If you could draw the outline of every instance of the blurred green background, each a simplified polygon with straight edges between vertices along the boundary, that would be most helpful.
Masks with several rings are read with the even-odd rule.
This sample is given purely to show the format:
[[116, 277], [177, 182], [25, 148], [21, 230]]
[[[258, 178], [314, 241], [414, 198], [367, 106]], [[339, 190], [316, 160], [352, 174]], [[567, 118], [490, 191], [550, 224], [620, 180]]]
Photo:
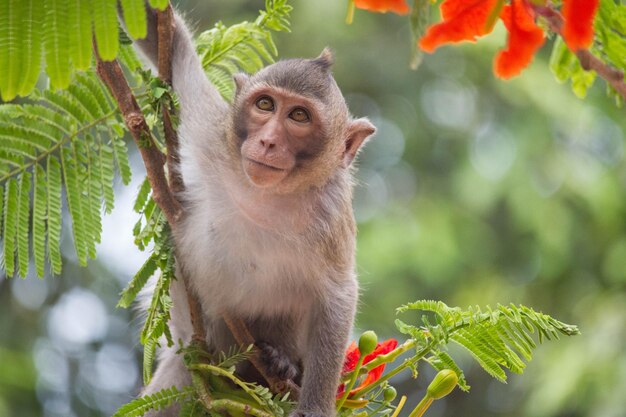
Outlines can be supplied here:
[[[490, 69], [495, 51], [506, 42], [502, 27], [477, 44], [443, 48], [426, 58], [416, 73], [408, 68], [411, 45], [408, 18], [357, 11], [353, 25], [344, 25], [347, 1], [295, 1], [291, 33], [275, 36], [281, 57], [315, 56], [328, 44], [336, 53], [335, 75], [355, 116], [368, 116], [380, 130], [360, 156], [355, 211], [359, 223], [358, 264], [362, 292], [356, 332], [372, 328], [382, 337], [400, 337], [393, 324], [396, 306], [417, 299], [434, 298], [455, 306], [522, 303], [580, 327], [583, 335], [541, 345], [524, 375], [511, 375], [507, 386], [494, 381], [465, 355], [459, 357], [472, 389], [469, 395], [458, 391], [431, 406], [428, 416], [626, 417], [626, 182], [624, 109], [616, 109], [599, 81], [584, 101], [577, 99], [566, 85], [557, 84], [547, 67], [548, 46], [522, 76], [508, 83], [494, 78]], [[139, 162], [135, 157], [134, 184], [119, 189], [115, 212], [104, 220], [105, 233], [98, 260], [85, 269], [77, 267], [68, 230], [64, 231], [65, 262], [63, 277], [0, 279], [0, 416], [88, 417], [109, 415], [136, 394], [140, 384], [140, 350], [138, 335], [142, 320], [135, 312], [116, 309], [117, 295], [145, 257], [132, 246], [132, 199], [143, 176]], [[229, 24], [255, 19], [261, 0], [178, 1], [177, 5], [203, 31], [220, 19]], [[433, 374], [424, 365], [417, 381], [401, 375], [395, 383], [414, 405]]]

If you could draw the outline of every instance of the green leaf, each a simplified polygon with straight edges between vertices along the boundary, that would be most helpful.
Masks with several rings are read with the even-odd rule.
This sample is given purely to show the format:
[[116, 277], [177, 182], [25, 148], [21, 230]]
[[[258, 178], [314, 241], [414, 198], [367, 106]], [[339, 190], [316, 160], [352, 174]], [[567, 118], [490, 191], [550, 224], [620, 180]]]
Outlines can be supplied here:
[[69, 0], [44, 0], [44, 5], [45, 15], [43, 29], [43, 39], [46, 62], [46, 71], [50, 79], [51, 86], [56, 89], [61, 88], [65, 88], [69, 85], [71, 72], [69, 50], [70, 52], [69, 36], [68, 32], [69, 20], [68, 14], [69, 10]]
[[119, 46], [118, 30], [117, 11], [117, 0], [90, 0], [93, 20], [93, 28], [99, 55], [103, 60], [108, 61], [115, 59]]
[[29, 235], [30, 229], [29, 225], [30, 215], [30, 201], [31, 179], [31, 175], [28, 171], [21, 175], [20, 182], [17, 235], [17, 251], [18, 257], [19, 275], [25, 278], [28, 272], [29, 260]]
[[37, 274], [40, 278], [44, 276], [45, 269], [45, 238], [47, 218], [46, 219], [48, 200], [46, 174], [44, 169], [40, 164], [36, 164], [34, 171], [33, 215], [32, 218], [33, 253]]
[[20, 23], [21, 29], [19, 38], [22, 61], [20, 77], [21, 81], [19, 88], [18, 95], [25, 96], [31, 93], [37, 82], [41, 71], [42, 63], [42, 47], [41, 30], [43, 23], [44, 13], [44, 9], [39, 1], [33, 0], [20, 0], [24, 7], [23, 18]]
[[149, 0], [149, 3], [151, 7], [156, 9], [163, 10], [166, 8], [169, 3], [169, 0]]
[[186, 387], [180, 390], [177, 387], [173, 386], [171, 388], [167, 388], [150, 395], [143, 396], [136, 399], [118, 409], [112, 417], [139, 417], [151, 410], [161, 410], [171, 405], [176, 402], [180, 403], [190, 398], [193, 398], [194, 392], [193, 387]]
[[90, 67], [92, 54], [92, 23], [90, 9], [90, 0], [73, 0], [71, 5], [68, 10], [68, 26], [65, 30], [68, 32], [69, 50], [70, 57], [74, 66], [79, 69], [86, 69]]
[[121, 294], [120, 299], [118, 302], [117, 307], [128, 308], [135, 299], [139, 292], [146, 284], [149, 279], [156, 271], [158, 266], [157, 263], [157, 256], [153, 253], [146, 261], [134, 276]]
[[[450, 340], [465, 348], [488, 373], [502, 382], [506, 381], [505, 369], [520, 373], [525, 369], [525, 364], [519, 355], [527, 360], [531, 359], [530, 351], [537, 346], [530, 335], [537, 333], [539, 340], [555, 338], [560, 334], [571, 335], [579, 334], [578, 329], [524, 306], [499, 306], [494, 310], [488, 307], [484, 311], [477, 307], [466, 309], [448, 307], [445, 303], [427, 300], [422, 300], [407, 304], [396, 309], [400, 313], [418, 310], [429, 312], [432, 317], [422, 316], [423, 326], [417, 327], [397, 320], [400, 331], [410, 335], [418, 342], [417, 350], [430, 347], [431, 353], [437, 357], [440, 363], [433, 361], [433, 366], [445, 366], [454, 369], [454, 364], [436, 347], [447, 344]], [[430, 324], [434, 313], [436, 324]]]
[[19, 190], [17, 180], [12, 178], [5, 184], [4, 201], [4, 217], [3, 254], [6, 273], [7, 277], [13, 277], [15, 270], [15, 242], [17, 230], [19, 199]]
[[144, 0], [121, 0], [123, 11], [124, 20], [126, 24], [126, 29], [131, 36], [136, 39], [141, 39], [146, 37], [147, 33], [147, 20]]
[[422, 62], [423, 56], [423, 52], [418, 44], [431, 20], [430, 15], [431, 0], [414, 0], [414, 4], [411, 10], [410, 20], [413, 45], [410, 66], [411, 69], [416, 70]]
[[20, 49], [20, 26], [22, 17], [26, 12], [26, 4], [20, 0], [6, 0], [2, 2], [2, 9], [0, 9], [0, 67], [4, 73], [0, 77], [0, 91], [2, 100], [7, 101], [11, 100], [19, 94], [21, 63], [23, 53]]
[[61, 204], [61, 189], [62, 185], [61, 174], [61, 165], [56, 157], [49, 156], [47, 162], [48, 194], [48, 212], [47, 216], [48, 224], [48, 252], [53, 274], [61, 274], [62, 260], [60, 252], [61, 224], [62, 215]]
[[87, 246], [86, 242], [88, 238], [85, 223], [85, 217], [83, 213], [83, 203], [84, 203], [81, 186], [82, 178], [79, 178], [79, 174], [77, 166], [77, 158], [73, 149], [66, 147], [62, 149], [62, 163], [63, 175], [65, 182], [66, 196], [68, 207], [72, 220], [72, 227], [74, 239], [74, 244], [80, 266], [86, 266], [87, 262]]
[[139, 188], [138, 192], [133, 209], [137, 213], [141, 213], [145, 206], [148, 201], [150, 195], [151, 189], [150, 183], [146, 177]]
[[99, 158], [98, 162], [100, 166], [104, 201], [106, 213], [110, 213], [114, 207], [114, 190], [113, 186], [114, 176], [114, 154], [112, 148], [99, 140]]
[[127, 145], [123, 139], [113, 139], [113, 147], [118, 168], [124, 185], [128, 185], [130, 183], [132, 175], [130, 165], [128, 160], [128, 156]]

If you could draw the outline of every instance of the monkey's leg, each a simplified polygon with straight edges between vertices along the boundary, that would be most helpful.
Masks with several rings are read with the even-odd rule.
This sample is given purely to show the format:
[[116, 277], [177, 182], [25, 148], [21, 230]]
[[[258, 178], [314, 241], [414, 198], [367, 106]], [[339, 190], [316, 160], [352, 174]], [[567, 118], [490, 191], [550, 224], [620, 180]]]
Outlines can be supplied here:
[[304, 372], [300, 398], [297, 408], [289, 417], [335, 417], [335, 401], [344, 354], [351, 328], [356, 307], [357, 289], [355, 281], [341, 283], [331, 292], [319, 299], [310, 314], [308, 322], [307, 349], [304, 359]]

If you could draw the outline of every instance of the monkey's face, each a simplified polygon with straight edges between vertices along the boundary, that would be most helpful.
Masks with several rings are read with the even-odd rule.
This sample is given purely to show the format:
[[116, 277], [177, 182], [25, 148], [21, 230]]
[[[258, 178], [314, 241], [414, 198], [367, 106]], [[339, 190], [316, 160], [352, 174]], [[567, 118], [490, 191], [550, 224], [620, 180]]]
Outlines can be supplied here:
[[322, 133], [320, 111], [316, 102], [298, 94], [279, 88], [263, 86], [251, 91], [244, 102], [237, 120], [241, 143], [241, 154], [243, 169], [249, 180], [257, 187], [268, 188], [283, 185], [296, 175], [299, 170], [306, 166], [308, 162], [318, 156], [324, 147], [324, 137]]

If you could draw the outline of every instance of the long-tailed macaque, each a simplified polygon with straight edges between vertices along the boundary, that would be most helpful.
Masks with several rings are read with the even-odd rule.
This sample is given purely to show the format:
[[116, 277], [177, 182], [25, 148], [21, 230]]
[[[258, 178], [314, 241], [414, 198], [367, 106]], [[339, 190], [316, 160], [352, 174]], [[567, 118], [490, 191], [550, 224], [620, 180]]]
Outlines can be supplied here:
[[[291, 416], [334, 417], [338, 381], [357, 303], [358, 289], [355, 274], [355, 224], [352, 211], [352, 161], [365, 140], [376, 131], [368, 120], [352, 118], [330, 70], [334, 58], [328, 49], [315, 59], [293, 59], [280, 61], [251, 76], [235, 75], [236, 93], [232, 104], [226, 102], [205, 76], [189, 32], [182, 19], [176, 15], [172, 63], [173, 87], [180, 100], [180, 168], [185, 188], [180, 198], [184, 206], [184, 216], [175, 234], [179, 264], [188, 276], [202, 306], [208, 346], [213, 350], [225, 350], [236, 343], [222, 318], [223, 312], [244, 321], [261, 349], [262, 358], [278, 376], [294, 378], [302, 385], [298, 406]], [[190, 377], [175, 349], [163, 349], [153, 380], [143, 391], [148, 394], [173, 385], [190, 385]], [[174, 338], [189, 342], [192, 332], [185, 293], [181, 281], [172, 285], [171, 328]], [[149, 35], [136, 43], [153, 64], [157, 58], [156, 17], [149, 9]], [[151, 414], [161, 416], [176, 415], [174, 408]]]

